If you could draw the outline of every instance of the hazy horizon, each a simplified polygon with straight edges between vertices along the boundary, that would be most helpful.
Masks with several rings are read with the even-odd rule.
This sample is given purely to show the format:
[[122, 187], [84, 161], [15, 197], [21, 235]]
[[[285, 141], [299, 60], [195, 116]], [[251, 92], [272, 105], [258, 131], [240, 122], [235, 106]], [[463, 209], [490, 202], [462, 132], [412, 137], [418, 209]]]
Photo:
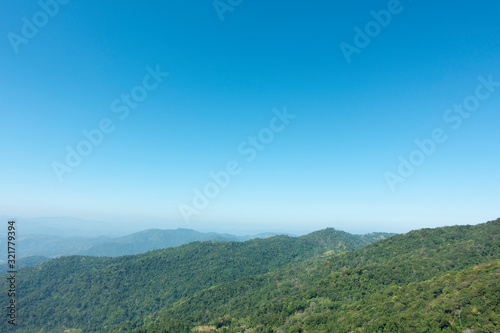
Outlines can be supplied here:
[[495, 218], [482, 221], [471, 221], [468, 223], [454, 223], [452, 222], [434, 225], [424, 225], [417, 228], [407, 228], [403, 227], [390, 229], [360, 229], [359, 226], [351, 226], [347, 223], [333, 223], [329, 225], [317, 225], [317, 226], [303, 229], [282, 227], [278, 228], [250, 225], [241, 225], [217, 223], [213, 223], [209, 225], [197, 224], [191, 224], [187, 225], [181, 222], [175, 223], [145, 223], [143, 224], [88, 220], [70, 217], [41, 217], [29, 218], [16, 216], [0, 215], [0, 218], [6, 220], [16, 220], [20, 234], [25, 236], [30, 235], [39, 234], [91, 238], [101, 236], [105, 236], [113, 238], [120, 237], [134, 233], [152, 229], [165, 230], [188, 229], [206, 233], [213, 232], [223, 234], [225, 233], [240, 236], [255, 235], [261, 233], [283, 233], [295, 236], [301, 236], [316, 231], [331, 228], [353, 234], [368, 234], [374, 232], [399, 233], [403, 233], [423, 228], [433, 228], [456, 225], [474, 225], [497, 219]]

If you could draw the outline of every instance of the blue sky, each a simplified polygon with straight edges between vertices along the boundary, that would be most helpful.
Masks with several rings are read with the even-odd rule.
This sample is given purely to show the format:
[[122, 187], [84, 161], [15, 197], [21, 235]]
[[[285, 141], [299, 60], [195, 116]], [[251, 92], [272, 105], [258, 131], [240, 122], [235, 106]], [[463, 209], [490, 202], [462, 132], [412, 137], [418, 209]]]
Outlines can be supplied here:
[[[356, 232], [375, 231], [401, 232], [417, 228], [482, 222], [499, 217], [499, 197], [500, 87], [487, 81], [500, 82], [500, 27], [498, 23], [499, 4], [495, 0], [472, 3], [447, 1], [365, 1], [361, 3], [341, 3], [293, 1], [218, 1], [219, 14], [211, 1], [194, 2], [55, 1], [3, 3], [0, 24], [0, 157], [0, 214], [21, 217], [66, 216], [147, 227], [244, 230], [258, 229], [309, 230], [330, 227]], [[74, 168], [66, 164], [67, 147], [74, 150], [87, 138], [81, 132], [97, 129], [103, 120], [113, 127]], [[238, 163], [239, 172], [199, 209], [193, 206], [197, 188], [203, 196], [205, 186], [213, 181], [209, 172], [219, 173], [231, 161]], [[284, 110], [295, 117], [262, 146], [251, 161], [237, 147], [250, 148], [249, 137], [268, 134], [271, 121]], [[446, 113], [456, 104], [473, 101], [477, 88], [485, 98], [456, 126], [458, 113]], [[419, 153], [415, 140], [427, 141], [438, 128], [447, 139], [435, 144], [430, 154]], [[115, 107], [125, 107], [122, 97], [134, 93], [140, 100], [123, 120]], [[410, 175], [398, 173], [400, 156], [409, 161], [411, 154], [418, 161]], [[364, 32], [376, 26], [357, 47], [355, 27]], [[358, 48], [347, 61], [341, 42]], [[375, 21], [372, 10], [381, 17], [387, 12], [392, 16], [382, 24]], [[56, 162], [71, 168], [71, 172], [53, 171]], [[169, 72], [155, 81], [150, 71]], [[188, 220], [180, 207], [191, 208]], [[154, 89], [145, 91], [143, 80]]]

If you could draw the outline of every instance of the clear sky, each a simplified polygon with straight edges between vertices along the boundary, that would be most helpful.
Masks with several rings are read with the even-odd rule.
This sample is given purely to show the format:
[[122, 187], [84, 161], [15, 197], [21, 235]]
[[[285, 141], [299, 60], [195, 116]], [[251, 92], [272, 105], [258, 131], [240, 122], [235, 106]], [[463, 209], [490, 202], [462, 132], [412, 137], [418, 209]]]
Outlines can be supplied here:
[[[499, 1], [482, 1], [296, 1], [92, 1], [3, 2], [0, 17], [0, 215], [28, 217], [59, 216], [168, 228], [181, 227], [207, 229], [222, 225], [231, 230], [252, 229], [309, 230], [330, 227], [351, 231], [403, 231], [423, 227], [484, 222], [500, 216], [500, 46]], [[210, 173], [220, 175], [216, 183]]]

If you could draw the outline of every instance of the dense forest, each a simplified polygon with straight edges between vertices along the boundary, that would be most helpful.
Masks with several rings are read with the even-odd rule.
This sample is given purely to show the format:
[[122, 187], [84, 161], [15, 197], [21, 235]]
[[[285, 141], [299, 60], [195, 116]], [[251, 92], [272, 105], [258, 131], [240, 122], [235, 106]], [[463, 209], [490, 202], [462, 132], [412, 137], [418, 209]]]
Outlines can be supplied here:
[[500, 219], [473, 226], [457, 226], [418, 230], [386, 238], [381, 234], [358, 236], [328, 229], [297, 238], [282, 236], [239, 243], [228, 242], [218, 243], [210, 242], [194, 243], [171, 249], [155, 251], [140, 255], [115, 258], [66, 257], [21, 270], [19, 274], [22, 306], [19, 311], [19, 332], [62, 332], [66, 329], [78, 332], [193, 332], [197, 331], [230, 332], [478, 332], [496, 332], [500, 330]]
[[[17, 259], [39, 256], [48, 257], [45, 261], [50, 258], [73, 255], [96, 256], [104, 256], [109, 257], [138, 254], [153, 250], [174, 247], [197, 241], [244, 241], [256, 238], [266, 238], [273, 234], [268, 235], [264, 234], [241, 236], [237, 236], [229, 234], [219, 234], [214, 232], [204, 233], [189, 229], [179, 228], [174, 230], [148, 229], [121, 237], [113, 238], [102, 236], [89, 238], [85, 237], [73, 237], [39, 234], [29, 234], [17, 239]], [[7, 247], [7, 238], [5, 234], [0, 240], [0, 248]], [[0, 262], [6, 262], [7, 258], [5, 253], [0, 253]], [[25, 261], [26, 265], [22, 266], [33, 266], [34, 260], [29, 261]]]
[[[39, 327], [52, 331], [61, 330], [65, 327], [101, 331], [107, 326], [117, 325], [156, 312], [181, 299], [194, 294], [195, 292], [244, 277], [262, 274], [291, 263], [331, 256], [346, 251], [355, 250], [375, 241], [391, 236], [391, 234], [376, 233], [361, 236], [331, 229], [327, 229], [299, 237], [279, 236], [266, 239], [256, 239], [243, 242], [195, 242], [174, 248], [152, 251], [140, 255], [111, 258], [72, 256], [54, 259], [32, 268], [21, 269], [17, 275], [19, 295], [18, 328], [21, 333], [25, 329], [36, 332]], [[0, 284], [3, 290], [7, 290], [7, 279], [1, 279]], [[6, 295], [2, 294], [0, 298], [7, 303]]]
[[[343, 253], [324, 260], [309, 261], [290, 265], [259, 276], [244, 278], [203, 291], [180, 301], [158, 314], [120, 325], [124, 331], [133, 330], [137, 332], [162, 332], [164, 327], [174, 326], [191, 328], [195, 325], [217, 328], [224, 332], [245, 332], [252, 328], [256, 332], [351, 332], [355, 331], [376, 332], [463, 332], [470, 328], [470, 332], [496, 332], [500, 326], [500, 279], [499, 261], [500, 257], [500, 219], [484, 224], [419, 230], [385, 239], [357, 250]], [[175, 328], [171, 332], [182, 332]]]
[[[43, 256], [31, 256], [22, 258], [16, 260], [16, 268], [19, 269], [25, 267], [30, 267], [38, 265], [46, 261], [50, 260], [51, 259]], [[10, 270], [8, 262], [4, 264], [0, 264], [0, 274], [3, 274]]]

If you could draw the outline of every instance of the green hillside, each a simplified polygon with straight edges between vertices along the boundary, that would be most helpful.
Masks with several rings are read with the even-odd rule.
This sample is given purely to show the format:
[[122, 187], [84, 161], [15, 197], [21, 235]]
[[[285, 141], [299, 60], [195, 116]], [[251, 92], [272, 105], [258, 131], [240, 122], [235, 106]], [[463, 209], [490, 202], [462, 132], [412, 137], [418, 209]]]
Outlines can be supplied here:
[[[16, 267], [19, 269], [25, 267], [30, 267], [38, 265], [51, 259], [43, 256], [30, 256], [28, 257], [21, 258], [16, 260]], [[3, 274], [10, 270], [9, 266], [6, 262], [6, 264], [1, 264], [0, 267], [0, 274]]]
[[[500, 257], [500, 219], [486, 224], [419, 230], [389, 238], [354, 251], [345, 253], [323, 260], [298, 263], [259, 276], [247, 277], [202, 291], [175, 304], [161, 313], [120, 325], [125, 331], [137, 328], [137, 332], [159, 332], [173, 320], [180, 320], [188, 327], [204, 326], [225, 327], [225, 332], [261, 332], [349, 332], [353, 331], [370, 332], [436, 332], [440, 331], [463, 332], [470, 326], [477, 332], [494, 332], [499, 329], [498, 314], [498, 261]], [[464, 289], [468, 282], [471, 288]]]
[[182, 245], [197, 241], [238, 241], [238, 237], [231, 235], [222, 235], [215, 233], [204, 233], [188, 229], [164, 230], [154, 229], [150, 229], [117, 238], [111, 241], [95, 245], [77, 254], [88, 256], [103, 256], [114, 257], [118, 256], [139, 254], [158, 249], [181, 246]]
[[[358, 236], [331, 229], [326, 229], [296, 238], [284, 236], [240, 242], [213, 242], [193, 243], [174, 248], [149, 252], [141, 255], [107, 258], [72, 256], [49, 261], [37, 267], [22, 269], [19, 273], [19, 325], [17, 332], [132, 332], [138, 333], [159, 332], [183, 333], [211, 330], [215, 332], [465, 332], [498, 332], [500, 327], [500, 219], [473, 226], [457, 226], [418, 230], [388, 238], [383, 234]], [[7, 287], [3, 278], [0, 285]]]
[[[251, 239], [252, 236], [237, 236], [229, 234], [220, 234], [212, 232], [208, 233], [199, 232], [194, 230], [178, 228], [180, 229], [170, 230], [150, 229], [120, 237], [115, 238], [111, 238], [103, 236], [90, 238], [80, 237], [69, 237], [50, 235], [26, 235], [17, 239], [17, 244], [18, 248], [17, 255], [18, 259], [33, 256], [43, 256], [49, 258], [72, 255], [101, 256], [113, 257], [117, 256], [138, 254], [153, 250], [178, 246], [197, 241], [243, 241]], [[0, 248], [7, 248], [7, 238], [4, 234], [0, 239]], [[0, 253], [0, 263], [6, 262], [7, 257], [5, 253]]]
[[[295, 310], [281, 309], [287, 313], [285, 323], [276, 318], [276, 323], [268, 323], [255, 316], [244, 320], [227, 315], [214, 319], [207, 325], [200, 325], [200, 327], [213, 327], [222, 332], [426, 332], [498, 332], [500, 325], [500, 260], [495, 260], [489, 263], [458, 271], [453, 271], [432, 279], [402, 286], [391, 286], [353, 302], [349, 301], [337, 308], [328, 298], [317, 297], [309, 299], [309, 303]], [[159, 332], [193, 332], [193, 325], [170, 317], [162, 317], [154, 321], [150, 320], [141, 328], [137, 328], [132, 331], [136, 333]], [[242, 323], [249, 320], [249, 324]], [[120, 329], [115, 327], [111, 331]]]
[[[87, 331], [101, 331], [106, 326], [117, 325], [156, 312], [181, 299], [192, 295], [198, 291], [245, 277], [259, 275], [294, 262], [296, 263], [313, 258], [357, 249], [385, 235], [367, 236], [353, 235], [332, 229], [327, 229], [300, 237], [278, 236], [266, 239], [256, 239], [245, 242], [196, 242], [174, 248], [154, 251], [138, 255], [113, 258], [104, 258], [73, 256], [51, 260], [36, 267], [21, 269], [17, 275], [19, 295], [19, 331], [35, 332], [42, 328], [52, 332], [62, 331], [63, 327], [76, 328], [83, 328]], [[0, 279], [0, 285], [3, 290], [8, 287], [6, 279]], [[6, 295], [1, 294], [0, 301], [7, 302]], [[0, 330], [6, 329], [6, 323], [1, 322]]]

